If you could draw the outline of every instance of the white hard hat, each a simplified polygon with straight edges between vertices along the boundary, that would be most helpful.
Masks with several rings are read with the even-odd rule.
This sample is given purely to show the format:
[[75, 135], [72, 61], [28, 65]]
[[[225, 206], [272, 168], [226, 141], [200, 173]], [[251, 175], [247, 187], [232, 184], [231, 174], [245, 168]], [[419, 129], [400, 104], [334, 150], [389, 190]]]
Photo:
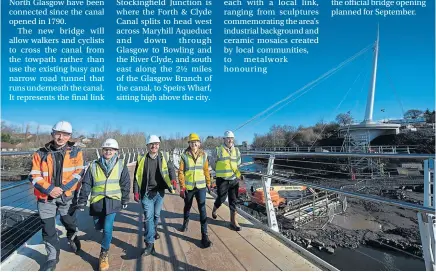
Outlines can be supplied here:
[[69, 122], [65, 121], [60, 121], [53, 126], [52, 130], [55, 131], [69, 133], [71, 134], [72, 132], [72, 126]]
[[224, 136], [224, 138], [228, 138], [229, 137], [234, 138], [234, 135], [232, 131], [225, 131]]
[[118, 142], [114, 139], [110, 138], [106, 140], [105, 141], [102, 145], [102, 148], [108, 148], [119, 149], [119, 147]]
[[146, 144], [155, 143], [160, 143], [160, 140], [158, 136], [154, 135], [150, 135], [147, 139]]

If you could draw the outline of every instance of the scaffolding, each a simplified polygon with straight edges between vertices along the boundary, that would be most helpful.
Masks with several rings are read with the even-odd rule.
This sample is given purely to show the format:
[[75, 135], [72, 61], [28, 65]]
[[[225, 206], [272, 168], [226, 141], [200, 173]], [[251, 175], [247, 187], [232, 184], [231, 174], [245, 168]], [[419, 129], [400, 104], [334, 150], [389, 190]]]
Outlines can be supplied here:
[[332, 221], [335, 215], [343, 213], [347, 207], [347, 202], [346, 198], [335, 193], [321, 192], [305, 196], [301, 195], [301, 198], [288, 201], [288, 211], [282, 215], [292, 221], [294, 228], [316, 229], [323, 229], [326, 225]]
[[[348, 158], [349, 169], [352, 180], [357, 180], [356, 176], [357, 177], [362, 177], [367, 176], [372, 179], [376, 178], [385, 177], [384, 165], [379, 158], [363, 157], [358, 158]], [[368, 131], [363, 132], [359, 134], [353, 133], [353, 136], [348, 130], [344, 137], [343, 152], [354, 153], [375, 153], [376, 151], [371, 148], [369, 133]]]

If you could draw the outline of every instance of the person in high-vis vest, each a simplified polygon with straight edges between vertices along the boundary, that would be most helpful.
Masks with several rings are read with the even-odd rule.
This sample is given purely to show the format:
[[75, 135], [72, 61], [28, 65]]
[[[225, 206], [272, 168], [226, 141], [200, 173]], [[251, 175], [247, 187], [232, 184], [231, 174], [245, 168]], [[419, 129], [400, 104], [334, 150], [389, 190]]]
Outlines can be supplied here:
[[102, 154], [99, 159], [92, 161], [89, 166], [83, 180], [77, 207], [83, 212], [90, 194], [90, 215], [93, 216], [95, 229], [99, 231], [103, 230], [103, 237], [101, 241], [101, 248], [99, 260], [99, 271], [105, 271], [109, 269], [109, 261], [108, 254], [112, 239], [113, 225], [117, 213], [123, 209], [126, 209], [129, 201], [130, 185], [130, 178], [127, 166], [123, 160], [119, 158], [118, 153], [119, 148], [118, 143], [115, 139], [109, 138], [102, 145]]
[[210, 175], [207, 155], [200, 147], [201, 143], [198, 135], [192, 132], [188, 137], [189, 146], [181, 156], [178, 173], [180, 192], [180, 197], [184, 198], [185, 205], [184, 206], [184, 219], [181, 231], [184, 232], [188, 229], [190, 210], [192, 206], [194, 196], [195, 196], [200, 214], [201, 233], [202, 235], [201, 244], [206, 248], [211, 246], [212, 244], [208, 237], [207, 225], [206, 202], [206, 187], [210, 192]]
[[74, 213], [75, 209], [72, 204], [81, 180], [83, 174], [84, 168], [83, 154], [79, 147], [75, 146], [75, 143], [70, 141], [72, 133], [72, 127], [70, 123], [65, 121], [60, 121], [53, 126], [51, 135], [52, 140], [33, 154], [32, 163], [32, 168], [29, 177], [30, 181], [34, 187], [34, 193], [37, 199], [37, 205], [40, 218], [42, 222], [42, 235], [47, 253], [47, 261], [42, 265], [41, 270], [46, 271], [54, 271], [59, 260], [60, 250], [60, 244], [55, 220], [57, 212], [59, 211], [61, 223], [66, 227], [68, 242], [74, 252], [78, 252], [82, 248], [77, 234], [78, 234], [76, 219]]
[[134, 199], [137, 203], [141, 202], [144, 213], [144, 237], [145, 247], [141, 254], [143, 256], [147, 256], [154, 253], [154, 244], [155, 240], [160, 238], [157, 228], [166, 190], [174, 194], [176, 187], [176, 175], [173, 163], [170, 159], [167, 152], [163, 152], [159, 151], [160, 145], [160, 139], [155, 135], [150, 135], [146, 141], [148, 152], [142, 156], [138, 157], [134, 175], [134, 183], [133, 185]]
[[239, 181], [244, 179], [239, 170], [239, 167], [241, 163], [241, 155], [239, 149], [234, 146], [234, 135], [232, 131], [226, 131], [224, 134], [224, 144], [217, 147], [214, 151], [211, 160], [211, 168], [215, 171], [217, 191], [218, 197], [216, 198], [212, 212], [212, 216], [215, 220], [217, 217], [217, 209], [226, 201], [227, 195], [229, 204], [231, 220], [230, 226], [233, 230], [240, 231], [241, 228], [237, 221], [237, 214], [236, 203], [238, 195], [239, 185]]

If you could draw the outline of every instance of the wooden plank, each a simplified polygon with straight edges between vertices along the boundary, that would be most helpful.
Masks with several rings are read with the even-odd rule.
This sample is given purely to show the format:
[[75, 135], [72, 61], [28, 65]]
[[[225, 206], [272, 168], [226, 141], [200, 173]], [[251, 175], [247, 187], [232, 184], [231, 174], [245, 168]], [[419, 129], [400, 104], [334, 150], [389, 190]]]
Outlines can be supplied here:
[[[143, 228], [143, 213], [141, 205], [133, 201], [133, 195], [130, 196], [131, 200], [127, 209], [117, 214], [114, 224], [113, 237], [109, 254], [110, 270], [137, 271], [145, 271], [158, 270], [162, 271], [185, 270], [189, 271], [202, 270], [236, 271], [247, 270], [319, 270], [315, 266], [288, 247], [266, 233], [244, 218], [239, 215], [238, 222], [244, 228], [239, 232], [234, 231], [229, 228], [230, 214], [229, 209], [225, 204], [219, 208], [217, 221], [211, 218], [214, 199], [207, 194], [206, 208], [208, 217], [208, 235], [213, 244], [210, 248], [203, 249], [201, 245], [201, 234], [198, 207], [195, 199], [192, 207], [188, 231], [184, 233], [179, 231], [183, 221], [183, 213], [184, 201], [177, 195], [166, 194], [158, 228], [161, 238], [155, 241], [156, 252], [154, 256], [141, 257], [140, 255], [144, 247]], [[62, 226], [58, 226], [62, 231], [60, 262], [55, 270], [83, 271], [98, 270], [98, 262], [102, 233], [95, 231], [92, 218], [87, 211], [77, 213], [82, 249], [78, 254], [71, 253], [65, 237], [65, 230]], [[45, 253], [44, 244], [39, 240], [34, 249], [27, 248], [28, 256], [21, 256], [22, 263], [18, 267], [13, 261], [9, 261], [5, 270], [39, 270], [39, 266], [46, 260], [39, 251]]]

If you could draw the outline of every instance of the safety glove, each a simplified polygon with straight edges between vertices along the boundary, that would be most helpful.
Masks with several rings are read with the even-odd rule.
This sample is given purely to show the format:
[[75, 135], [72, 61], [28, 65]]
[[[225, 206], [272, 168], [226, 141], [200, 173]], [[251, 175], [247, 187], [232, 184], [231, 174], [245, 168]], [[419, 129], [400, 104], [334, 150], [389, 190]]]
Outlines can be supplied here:
[[186, 192], [186, 188], [181, 188], [180, 193], [180, 197], [184, 199], [185, 197]]
[[140, 198], [139, 193], [135, 193], [134, 196], [134, 201], [139, 203], [140, 202]]

